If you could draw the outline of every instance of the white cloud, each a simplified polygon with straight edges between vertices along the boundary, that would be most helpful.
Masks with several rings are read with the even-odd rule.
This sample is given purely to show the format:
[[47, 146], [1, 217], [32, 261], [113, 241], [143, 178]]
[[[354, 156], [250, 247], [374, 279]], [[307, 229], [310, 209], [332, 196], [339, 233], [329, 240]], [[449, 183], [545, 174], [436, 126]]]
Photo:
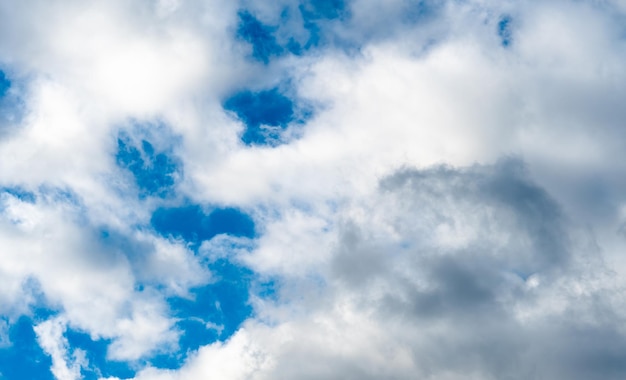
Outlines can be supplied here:
[[63, 336], [67, 323], [60, 318], [48, 320], [34, 327], [40, 345], [47, 354], [51, 356], [52, 360], [52, 372], [56, 379], [63, 380], [73, 380], [81, 378], [80, 372], [82, 367], [87, 365], [84, 354], [77, 350], [70, 355], [67, 341]]
[[[248, 5], [261, 21], [277, 27], [279, 42], [293, 35], [301, 44], [309, 37], [295, 2], [255, 3], [160, 0], [129, 4], [123, 1], [47, 2], [34, 0], [0, 6], [0, 66], [24, 84], [25, 116], [0, 139], [0, 186], [19, 186], [35, 195], [32, 202], [0, 189], [0, 307], [10, 319], [25, 313], [42, 297], [61, 314], [36, 326], [40, 346], [53, 357], [53, 372], [58, 379], [78, 379], [82, 360], [62, 336], [67, 327], [112, 340], [109, 358], [129, 361], [176, 348], [179, 335], [165, 299], [170, 296], [187, 297], [191, 287], [209, 282], [210, 276], [201, 259], [228, 258], [249, 266], [260, 275], [280, 279], [276, 299], [253, 299], [256, 313], [229, 341], [201, 347], [180, 370], [142, 369], [136, 379], [413, 378], [435, 379], [558, 378], [623, 378], [623, 326], [624, 222], [624, 128], [624, 71], [623, 2], [550, 1], [539, 3], [472, 1], [427, 4], [426, 14], [413, 14], [408, 1], [352, 0], [345, 20], [319, 20], [325, 41], [308, 55], [280, 58], [266, 66], [245, 61], [250, 47], [235, 38], [238, 7]], [[237, 139], [244, 126], [221, 108], [222, 98], [239, 89], [272, 87], [281, 81], [318, 109], [302, 128], [303, 137], [277, 147], [246, 147]], [[260, 237], [256, 241], [218, 236], [203, 244], [198, 258], [182, 243], [157, 236], [148, 228], [152, 210], [188, 198], [204, 204], [240, 206], [254, 215]], [[122, 128], [139, 140], [149, 135], [181, 159], [183, 175], [173, 200], [138, 199], [132, 178], [115, 165], [116, 138]], [[503, 48], [496, 29], [504, 14], [510, 16], [511, 44]], [[517, 156], [526, 168], [498, 160]], [[295, 17], [284, 21], [284, 6]], [[145, 123], [148, 133], [133, 127]]]
[[[178, 336], [164, 300], [164, 296], [186, 296], [188, 287], [208, 281], [208, 274], [188, 250], [179, 244], [139, 234], [129, 237], [135, 242], [128, 244], [111, 237], [110, 244], [102, 241], [96, 230], [81, 216], [77, 206], [58, 199], [45, 199], [46, 194], [37, 194], [44, 199], [34, 203], [25, 202], [3, 193], [3, 211], [0, 232], [0, 243], [3, 247], [3, 257], [0, 270], [8, 275], [3, 278], [3, 301], [6, 310], [13, 310], [12, 315], [26, 312], [30, 306], [36, 306], [36, 297], [43, 295], [53, 309], [59, 308], [67, 324], [96, 338], [109, 338], [114, 340], [109, 353], [113, 359], [135, 360], [152, 351], [176, 346]], [[136, 281], [146, 284], [146, 290], [139, 292], [135, 290]], [[152, 291], [152, 287], [162, 287], [163, 294]], [[27, 287], [28, 281], [35, 281], [36, 289]]]

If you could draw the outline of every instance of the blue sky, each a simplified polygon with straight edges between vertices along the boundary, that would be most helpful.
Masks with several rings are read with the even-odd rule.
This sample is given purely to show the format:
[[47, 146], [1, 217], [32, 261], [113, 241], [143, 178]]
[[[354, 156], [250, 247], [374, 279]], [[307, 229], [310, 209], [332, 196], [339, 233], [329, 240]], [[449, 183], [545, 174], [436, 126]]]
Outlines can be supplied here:
[[625, 151], [626, 5], [622, 0], [517, 2], [513, 1], [321, 0], [236, 1], [160, 0], [87, 2], [27, 0], [0, 6], [0, 379], [93, 380], [280, 379], [622, 379], [626, 377], [626, 258], [626, 161], [619, 159]]

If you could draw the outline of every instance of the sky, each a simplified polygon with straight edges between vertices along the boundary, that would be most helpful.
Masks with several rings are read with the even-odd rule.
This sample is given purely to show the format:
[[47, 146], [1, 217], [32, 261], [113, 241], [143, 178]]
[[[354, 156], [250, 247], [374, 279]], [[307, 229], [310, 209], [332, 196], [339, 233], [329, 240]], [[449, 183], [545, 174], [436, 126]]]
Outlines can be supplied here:
[[626, 64], [626, 0], [211, 0], [136, 0], [0, 1], [0, 380], [132, 380], [419, 379], [429, 380], [626, 379], [626, 159]]

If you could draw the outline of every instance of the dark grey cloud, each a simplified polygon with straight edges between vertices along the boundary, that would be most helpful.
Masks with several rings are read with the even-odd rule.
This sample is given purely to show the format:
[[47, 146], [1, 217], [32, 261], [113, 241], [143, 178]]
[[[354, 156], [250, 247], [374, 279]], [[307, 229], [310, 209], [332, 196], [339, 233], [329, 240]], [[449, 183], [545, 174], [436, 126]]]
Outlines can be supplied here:
[[[626, 377], [623, 349], [626, 337], [619, 326], [624, 317], [616, 305], [616, 280], [605, 266], [591, 235], [566, 216], [556, 201], [544, 190], [530, 179], [523, 162], [509, 158], [494, 165], [457, 168], [442, 166], [422, 170], [404, 169], [382, 180], [377, 201], [359, 220], [351, 220], [344, 227], [332, 265], [332, 281], [340, 294], [349, 294], [359, 311], [388, 327], [391, 339], [410, 348], [416, 370], [429, 379], [451, 378], [508, 379], [587, 379], [592, 378], [617, 379]], [[397, 378], [414, 378], [415, 374], [406, 373]]]

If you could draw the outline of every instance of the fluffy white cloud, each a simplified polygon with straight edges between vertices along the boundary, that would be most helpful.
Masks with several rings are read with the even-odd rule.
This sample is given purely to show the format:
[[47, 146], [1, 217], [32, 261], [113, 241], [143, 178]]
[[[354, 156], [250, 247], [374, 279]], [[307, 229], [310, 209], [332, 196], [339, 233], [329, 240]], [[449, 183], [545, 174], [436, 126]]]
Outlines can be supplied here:
[[[623, 1], [494, 2], [490, 1], [432, 2], [353, 0], [336, 14], [316, 8], [345, 2], [258, 2], [142, 1], [49, 2], [34, 0], [0, 6], [0, 67], [13, 82], [11, 95], [23, 103], [23, 114], [0, 134], [0, 303], [2, 344], [10, 323], [43, 299], [60, 313], [35, 327], [40, 345], [53, 358], [53, 374], [59, 379], [79, 379], [84, 360], [63, 335], [68, 327], [111, 341], [109, 359], [136, 361], [155, 353], [176, 350], [180, 334], [166, 298], [191, 297], [189, 289], [212, 281], [204, 261], [228, 257], [264, 278], [277, 278], [277, 293], [267, 298], [252, 296], [255, 312], [229, 340], [199, 347], [179, 370], [142, 368], [136, 379], [415, 378], [433, 379], [552, 378], [622, 378], [625, 370], [621, 353], [626, 345], [623, 307], [626, 192], [622, 101], [626, 85]], [[221, 107], [224, 99], [237, 90], [280, 87], [315, 109], [311, 118], [290, 126], [301, 135], [279, 146], [246, 146], [239, 138], [245, 123]], [[218, 236], [204, 242], [196, 255], [182, 240], [161, 237], [149, 227], [154, 208], [189, 202], [245, 208], [255, 219], [259, 236], [253, 239]], [[141, 197], [131, 173], [116, 164], [117, 139], [123, 130], [134, 144], [144, 139], [181, 161], [171, 198]], [[252, 47], [237, 36], [239, 9], [247, 9], [273, 32], [278, 44], [311, 42], [312, 49], [299, 54], [282, 53], [265, 64], [251, 60]]]
[[87, 364], [84, 357], [84, 353], [79, 350], [74, 351], [71, 358], [68, 352], [68, 343], [63, 335], [65, 328], [65, 322], [59, 319], [52, 319], [36, 326], [35, 329], [40, 345], [52, 358], [53, 364], [51, 370], [53, 374], [57, 379], [66, 380], [80, 379], [80, 369]]
[[[3, 274], [3, 310], [9, 311], [12, 318], [27, 311], [30, 306], [36, 306], [37, 298], [43, 296], [52, 308], [61, 308], [64, 324], [89, 333], [96, 338], [114, 339], [110, 353], [112, 358], [134, 360], [153, 350], [159, 350], [162, 344], [175, 345], [178, 336], [164, 300], [165, 296], [186, 295], [188, 287], [208, 281], [208, 272], [202, 269], [190, 251], [177, 244], [152, 237], [138, 235], [131, 238], [132, 243], [118, 242], [114, 236], [103, 238], [78, 210], [79, 206], [53, 196], [47, 199], [45, 194], [39, 194], [44, 199], [32, 204], [3, 192], [0, 240], [3, 247], [3, 259], [0, 268]], [[145, 284], [149, 287], [141, 292], [135, 290], [136, 281]], [[154, 292], [153, 287], [161, 287], [163, 293]], [[120, 239], [129, 239], [121, 235]]]

